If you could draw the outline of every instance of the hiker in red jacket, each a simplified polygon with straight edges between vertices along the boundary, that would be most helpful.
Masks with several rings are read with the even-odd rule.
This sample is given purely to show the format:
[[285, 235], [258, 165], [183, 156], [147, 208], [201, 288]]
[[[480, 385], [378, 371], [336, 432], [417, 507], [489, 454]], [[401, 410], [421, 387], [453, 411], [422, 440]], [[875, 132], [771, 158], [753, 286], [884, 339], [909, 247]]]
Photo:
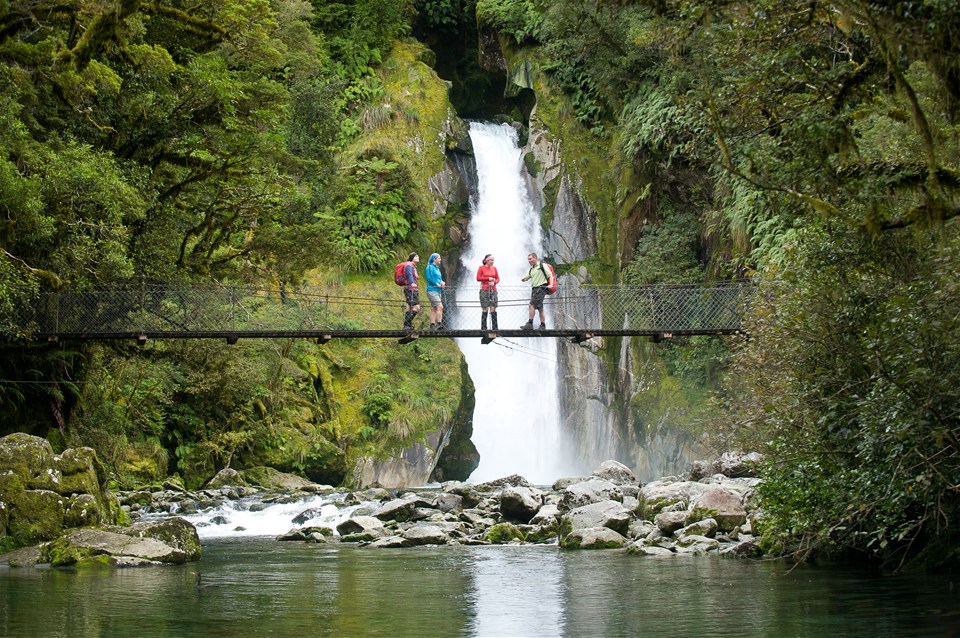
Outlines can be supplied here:
[[487, 330], [487, 315], [490, 314], [491, 327], [494, 331], [498, 330], [497, 309], [498, 299], [497, 288], [500, 278], [497, 269], [493, 264], [494, 258], [490, 253], [483, 258], [482, 264], [478, 269], [476, 279], [481, 282], [480, 298], [481, 310], [481, 330]]

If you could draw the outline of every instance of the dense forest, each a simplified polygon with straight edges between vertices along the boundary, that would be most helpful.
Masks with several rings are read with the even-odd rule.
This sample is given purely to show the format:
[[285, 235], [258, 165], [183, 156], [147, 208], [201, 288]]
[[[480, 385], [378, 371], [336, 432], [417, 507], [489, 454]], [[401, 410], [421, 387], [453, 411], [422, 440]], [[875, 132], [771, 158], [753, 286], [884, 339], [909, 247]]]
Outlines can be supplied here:
[[[576, 150], [602, 148], [621, 170], [613, 201], [594, 203], [602, 220], [597, 278], [634, 284], [688, 283], [748, 275], [760, 286], [747, 337], [719, 351], [712, 341], [661, 350], [678, 375], [724, 377], [712, 399], [709, 425], [717, 445], [763, 451], [764, 540], [768, 547], [799, 557], [833, 555], [874, 557], [893, 567], [935, 565], [960, 561], [960, 240], [960, 6], [950, 0], [627, 0], [583, 3], [577, 0], [217, 0], [199, 5], [181, 2], [4, 0], [0, 4], [0, 212], [0, 324], [8, 335], [21, 336], [13, 311], [41, 291], [144, 283], [236, 283], [294, 287], [312, 281], [381, 281], [398, 254], [452, 247], [447, 228], [462, 210], [432, 214], [423, 167], [383, 132], [446, 118], [445, 107], [424, 88], [410, 90], [413, 69], [430, 67], [449, 87], [447, 98], [459, 116], [527, 121], [533, 108], [557, 115]], [[56, 447], [92, 445], [121, 485], [162, 480], [174, 472], [195, 482], [234, 462], [270, 464], [332, 481], [342, 481], [358, 450], [385, 455], [409, 442], [461, 395], [461, 365], [453, 344], [422, 345], [387, 355], [349, 344], [323, 349], [307, 343], [197, 344], [42, 346], [8, 338], [0, 362], [1, 432], [26, 431], [48, 437]], [[535, 95], [511, 89], [507, 70], [493, 71], [481, 59], [494, 42], [508, 60], [532, 60], [544, 83]], [[364, 378], [353, 399], [334, 380], [345, 369]], [[429, 367], [440, 386], [428, 401], [415, 380]], [[398, 381], [386, 371], [411, 371]]]

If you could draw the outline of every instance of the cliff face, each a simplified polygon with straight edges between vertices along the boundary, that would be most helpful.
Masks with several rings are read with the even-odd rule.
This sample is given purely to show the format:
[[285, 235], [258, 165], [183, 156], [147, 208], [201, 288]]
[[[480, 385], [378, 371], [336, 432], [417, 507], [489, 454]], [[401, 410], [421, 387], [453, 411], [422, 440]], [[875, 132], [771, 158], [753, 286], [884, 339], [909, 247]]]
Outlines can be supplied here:
[[[530, 116], [524, 164], [532, 201], [540, 207], [546, 235], [546, 258], [557, 266], [561, 286], [570, 291], [587, 283], [617, 283], [619, 270], [632, 253], [640, 228], [649, 221], [651, 203], [638, 195], [644, 185], [616, 153], [616, 144], [602, 143], [562, 115], [564, 99], [545, 83], [534, 52], [513, 49], [501, 39], [499, 55], [495, 55], [489, 37], [483, 50], [490, 70], [506, 69], [508, 92], [531, 91], [538, 97]], [[695, 436], [674, 421], [677, 411], [669, 409], [670, 398], [657, 390], [667, 376], [652, 350], [634, 340], [596, 338], [579, 345], [564, 341], [558, 348], [562, 425], [575, 442], [580, 461], [587, 466], [612, 458], [631, 466], [642, 480], [678, 473], [705, 452]], [[554, 309], [558, 328], [584, 319], [585, 307], [571, 304]], [[653, 403], [646, 395], [652, 390], [657, 396]]]
[[[431, 249], [440, 252], [445, 257], [445, 278], [452, 281], [466, 234], [468, 205], [471, 194], [476, 191], [476, 170], [467, 125], [456, 114], [448, 99], [447, 86], [423, 60], [426, 56], [423, 47], [410, 40], [398, 44], [382, 68], [382, 80], [390, 103], [418, 116], [392, 118], [388, 124], [361, 137], [354, 151], [386, 147], [411, 170], [417, 182], [425, 185], [425, 206], [429, 212], [429, 225], [423, 230]], [[431, 375], [442, 374], [445, 391], [434, 388], [430, 400], [444, 403], [409, 426], [416, 434], [402, 437], [405, 443], [360, 447], [350, 453], [353, 460], [347, 482], [357, 487], [379, 486], [387, 488], [423, 485], [431, 481], [465, 480], [479, 463], [479, 456], [471, 441], [474, 399], [473, 386], [465, 362], [453, 343], [448, 348], [457, 351], [458, 363], [441, 368], [418, 360], [415, 365], [424, 367], [423, 385], [439, 382]], [[426, 352], [420, 358], [435, 356]], [[387, 430], [397, 429], [392, 423]]]

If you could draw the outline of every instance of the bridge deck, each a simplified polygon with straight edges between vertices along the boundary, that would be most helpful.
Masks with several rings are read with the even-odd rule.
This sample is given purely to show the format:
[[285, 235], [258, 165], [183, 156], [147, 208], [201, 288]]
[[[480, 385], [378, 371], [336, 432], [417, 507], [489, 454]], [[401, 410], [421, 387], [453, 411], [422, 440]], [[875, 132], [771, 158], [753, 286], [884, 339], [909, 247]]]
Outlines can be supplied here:
[[561, 291], [545, 299], [548, 330], [519, 330], [528, 317], [529, 286], [499, 287], [498, 331], [480, 329], [481, 311], [476, 287], [445, 290], [445, 319], [442, 330], [428, 331], [429, 302], [425, 291], [420, 291], [421, 307], [413, 337], [401, 328], [405, 309], [400, 288], [264, 290], [232, 287], [211, 288], [157, 287], [50, 293], [39, 296], [32, 305], [21, 309], [16, 334], [42, 340], [76, 339], [95, 340], [126, 339], [224, 339], [231, 343], [240, 338], [309, 338], [324, 341], [335, 338], [380, 338], [407, 341], [413, 338], [456, 337], [477, 337], [488, 340], [493, 336], [516, 337], [569, 337], [578, 342], [594, 336], [647, 336], [731, 334], [738, 331], [753, 288], [745, 283], [726, 283], [709, 286], [657, 286], [641, 287], [583, 286], [561, 281]]

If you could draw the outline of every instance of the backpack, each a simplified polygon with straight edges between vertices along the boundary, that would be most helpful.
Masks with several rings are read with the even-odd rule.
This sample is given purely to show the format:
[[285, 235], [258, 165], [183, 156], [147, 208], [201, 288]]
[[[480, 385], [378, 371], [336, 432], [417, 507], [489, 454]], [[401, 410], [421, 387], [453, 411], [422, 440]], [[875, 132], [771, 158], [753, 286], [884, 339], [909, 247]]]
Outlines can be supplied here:
[[549, 270], [549, 274], [543, 268], [545, 262], [541, 262], [541, 268], [547, 278], [547, 294], [551, 295], [557, 292], [558, 288], [558, 282], [554, 268], [550, 263], [546, 264], [546, 266]]
[[395, 266], [394, 275], [394, 279], [395, 283], [399, 286], [406, 286], [408, 283], [406, 279], [405, 270], [406, 266], [411, 262], [401, 262]]

